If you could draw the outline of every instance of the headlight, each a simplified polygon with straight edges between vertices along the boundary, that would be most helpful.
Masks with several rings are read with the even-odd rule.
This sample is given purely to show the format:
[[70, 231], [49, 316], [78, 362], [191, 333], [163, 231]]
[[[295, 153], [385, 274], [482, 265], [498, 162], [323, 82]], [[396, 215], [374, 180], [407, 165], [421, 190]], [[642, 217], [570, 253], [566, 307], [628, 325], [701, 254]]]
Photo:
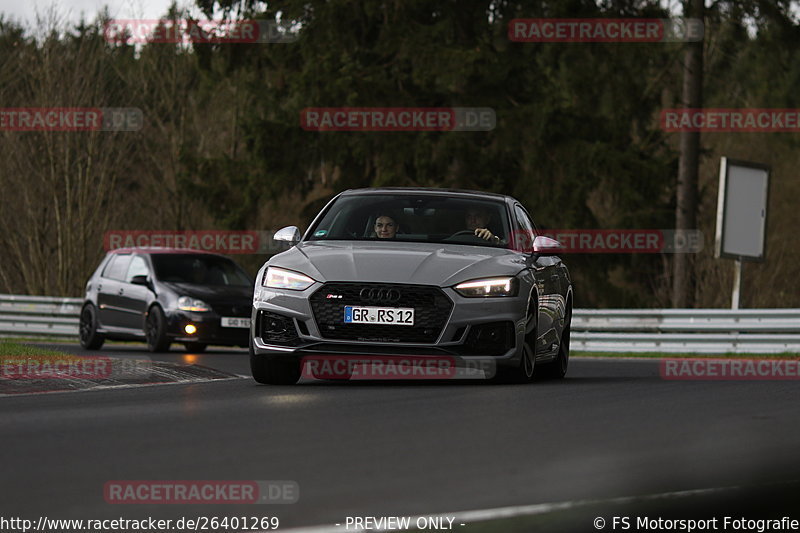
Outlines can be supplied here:
[[303, 274], [275, 267], [268, 267], [262, 279], [262, 285], [266, 287], [275, 288], [280, 288], [294, 290], [304, 290], [313, 284], [315, 280]]
[[178, 299], [178, 308], [183, 311], [202, 312], [206, 312], [210, 311], [210, 307], [206, 303], [201, 300], [197, 299], [187, 296], [183, 296]]
[[484, 279], [472, 280], [458, 284], [453, 288], [461, 295], [467, 297], [500, 297], [517, 296], [519, 283], [517, 277], [498, 277]]

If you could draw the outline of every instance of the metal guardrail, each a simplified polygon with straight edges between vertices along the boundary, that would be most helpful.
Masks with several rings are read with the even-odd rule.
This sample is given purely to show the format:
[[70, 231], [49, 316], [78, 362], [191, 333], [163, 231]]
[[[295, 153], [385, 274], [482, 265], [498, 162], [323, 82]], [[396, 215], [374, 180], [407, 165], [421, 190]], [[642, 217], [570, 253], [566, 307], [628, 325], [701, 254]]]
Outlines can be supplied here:
[[607, 352], [712, 353], [780, 353], [785, 352], [800, 353], [800, 309], [656, 309], [650, 310], [634, 309], [618, 310], [576, 309], [573, 314], [571, 347], [578, 351]]
[[82, 302], [82, 298], [60, 298], [41, 296], [0, 295], [0, 336], [9, 337], [30, 337], [39, 336], [78, 337], [78, 319]]
[[[612, 310], [574, 309], [570, 347], [575, 351], [628, 353], [635, 352], [684, 353], [800, 353], [800, 309], [616, 309]], [[39, 336], [76, 337], [78, 333], [78, 318], [82, 302], [81, 298], [57, 298], [41, 296], [0, 295], [0, 336], [7, 337]]]

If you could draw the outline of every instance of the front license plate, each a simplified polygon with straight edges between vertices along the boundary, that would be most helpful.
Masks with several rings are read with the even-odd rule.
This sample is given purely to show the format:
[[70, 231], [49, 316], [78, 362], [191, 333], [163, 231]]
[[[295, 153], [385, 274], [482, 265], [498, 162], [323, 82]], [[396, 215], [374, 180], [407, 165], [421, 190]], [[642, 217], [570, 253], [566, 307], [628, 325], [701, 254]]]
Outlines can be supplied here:
[[387, 325], [399, 325], [414, 326], [414, 308], [363, 307], [349, 306], [345, 306], [344, 311], [344, 323]]
[[250, 328], [251, 318], [229, 317], [221, 317], [221, 327], [240, 328]]

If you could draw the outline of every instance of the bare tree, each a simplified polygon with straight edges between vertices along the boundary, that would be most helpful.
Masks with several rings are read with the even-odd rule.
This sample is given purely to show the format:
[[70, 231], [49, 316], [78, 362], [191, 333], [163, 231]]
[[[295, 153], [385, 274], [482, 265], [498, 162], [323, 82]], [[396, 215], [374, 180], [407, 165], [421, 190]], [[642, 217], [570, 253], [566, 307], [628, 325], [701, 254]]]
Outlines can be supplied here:
[[[0, 225], [0, 241], [7, 256], [0, 265], [0, 280], [29, 294], [73, 295], [77, 293], [102, 247], [102, 232], [119, 213], [109, 208], [120, 176], [127, 173], [137, 133], [101, 131], [5, 131], [0, 149], [0, 161], [5, 187]], [[77, 34], [69, 34], [51, 18], [44, 27], [40, 24], [40, 38], [15, 47], [5, 61], [15, 76], [11, 83], [3, 85], [2, 101], [11, 107], [51, 108], [58, 107], [129, 107], [131, 98], [124, 85], [114, 73], [99, 27], [82, 27]]]

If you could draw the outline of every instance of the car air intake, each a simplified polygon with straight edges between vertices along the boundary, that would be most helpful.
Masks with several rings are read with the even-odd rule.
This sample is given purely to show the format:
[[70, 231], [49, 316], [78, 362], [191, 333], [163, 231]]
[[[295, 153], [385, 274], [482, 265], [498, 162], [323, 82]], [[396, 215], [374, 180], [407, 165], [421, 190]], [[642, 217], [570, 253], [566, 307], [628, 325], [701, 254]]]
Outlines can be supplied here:
[[298, 328], [301, 334], [306, 336], [310, 335], [308, 328], [305, 321], [299, 320], [298, 319], [297, 324]]
[[298, 345], [299, 339], [293, 319], [277, 314], [261, 310], [257, 316], [257, 321], [256, 330], [259, 334], [263, 342], [267, 344], [288, 345]]
[[[310, 298], [311, 307], [321, 336], [325, 338], [359, 341], [397, 343], [432, 343], [437, 340], [448, 319], [454, 303], [438, 287], [419, 285], [356, 283], [336, 282], [323, 284]], [[360, 324], [344, 323], [345, 306], [408, 308], [414, 308], [414, 326], [398, 325]]]
[[486, 355], [497, 356], [502, 355], [515, 346], [514, 331], [514, 323], [509, 321], [480, 324], [472, 326], [463, 347], [462, 353], [465, 355]]
[[462, 326], [455, 332], [451, 340], [452, 342], [456, 342], [460, 340], [463, 336], [465, 332], [466, 328], [466, 326]]

